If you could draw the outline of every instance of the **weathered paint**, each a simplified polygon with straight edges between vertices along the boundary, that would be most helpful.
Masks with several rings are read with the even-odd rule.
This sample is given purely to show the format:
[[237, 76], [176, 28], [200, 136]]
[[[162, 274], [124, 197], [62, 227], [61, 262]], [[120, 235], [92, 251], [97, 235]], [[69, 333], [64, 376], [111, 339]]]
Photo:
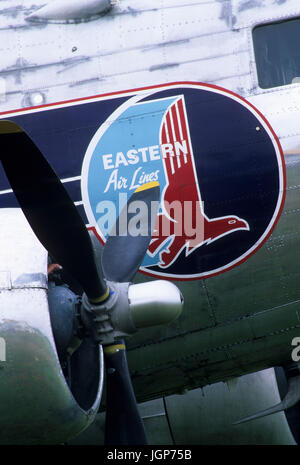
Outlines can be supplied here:
[[[185, 297], [185, 310], [180, 319], [168, 327], [149, 329], [134, 336], [129, 343], [129, 361], [138, 398], [142, 400], [217, 381], [290, 361], [291, 339], [300, 335], [299, 246], [300, 130], [299, 126], [300, 106], [300, 84], [292, 84], [274, 89], [260, 90], [257, 80], [251, 33], [252, 28], [259, 24], [300, 16], [299, 0], [231, 1], [203, 1], [191, 0], [188, 5], [182, 0], [167, 0], [160, 9], [149, 1], [124, 0], [103, 18], [87, 23], [62, 25], [29, 23], [25, 17], [44, 5], [44, 0], [36, 0], [34, 7], [30, 0], [24, 0], [22, 7], [11, 7], [11, 2], [2, 0], [0, 14], [0, 50], [1, 54], [0, 77], [5, 80], [6, 100], [0, 104], [2, 113], [33, 105], [32, 95], [40, 94], [44, 104], [176, 81], [198, 81], [220, 85], [245, 97], [263, 113], [278, 136], [284, 151], [287, 170], [287, 184], [285, 208], [276, 228], [266, 244], [248, 261], [224, 274], [204, 281], [177, 283]], [[60, 172], [70, 190], [78, 192], [81, 163], [71, 175], [67, 169]], [[61, 125], [68, 122], [59, 122], [52, 132], [61, 137]], [[74, 160], [66, 142], [64, 154], [70, 160]], [[81, 198], [74, 195], [74, 200], [80, 204]], [[135, 281], [144, 281], [144, 277], [139, 275]]]

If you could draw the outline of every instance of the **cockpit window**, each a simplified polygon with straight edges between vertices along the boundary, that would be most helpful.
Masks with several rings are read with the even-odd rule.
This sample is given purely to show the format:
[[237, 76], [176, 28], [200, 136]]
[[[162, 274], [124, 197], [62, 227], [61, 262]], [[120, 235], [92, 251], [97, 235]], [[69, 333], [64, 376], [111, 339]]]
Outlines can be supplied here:
[[262, 88], [270, 88], [300, 82], [300, 48], [299, 44], [300, 38], [300, 18], [258, 26], [253, 29], [253, 37], [255, 57], [256, 62], [259, 86]]

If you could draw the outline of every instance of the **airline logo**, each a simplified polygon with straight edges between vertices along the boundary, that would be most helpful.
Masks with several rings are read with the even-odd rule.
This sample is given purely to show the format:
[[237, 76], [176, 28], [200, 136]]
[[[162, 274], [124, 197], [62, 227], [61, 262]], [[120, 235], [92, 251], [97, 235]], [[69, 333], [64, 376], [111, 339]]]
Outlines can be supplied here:
[[[161, 191], [159, 210], [155, 220], [153, 236], [141, 268], [144, 273], [169, 279], [199, 279], [209, 277], [228, 270], [244, 261], [254, 253], [269, 236], [279, 217], [283, 206], [285, 185], [285, 175], [282, 151], [274, 132], [261, 114], [242, 98], [223, 89], [212, 86], [191, 84], [184, 86], [174, 84], [148, 91], [144, 89], [123, 103], [99, 128], [90, 143], [84, 159], [82, 175], [82, 195], [90, 225], [94, 226], [103, 243], [113, 231], [115, 222], [131, 194], [141, 185], [147, 182], [159, 182]], [[138, 230], [140, 208], [136, 209], [135, 224]]]
[[[169, 149], [168, 156], [162, 156], [166, 183], [162, 195], [162, 212], [158, 216], [153, 239], [149, 247], [149, 252], [153, 255], [160, 249], [160, 260], [158, 264], [161, 268], [168, 268], [184, 250], [186, 256], [195, 251], [199, 246], [216, 240], [239, 229], [250, 230], [247, 222], [233, 215], [210, 219], [205, 214], [198, 182], [185, 108], [183, 95], [177, 99], [168, 109], [163, 119], [160, 137], [162, 146]], [[171, 208], [179, 198], [181, 203], [177, 207]], [[195, 227], [188, 221], [194, 219]], [[166, 232], [170, 233], [168, 238]], [[165, 247], [160, 246], [165, 243]]]

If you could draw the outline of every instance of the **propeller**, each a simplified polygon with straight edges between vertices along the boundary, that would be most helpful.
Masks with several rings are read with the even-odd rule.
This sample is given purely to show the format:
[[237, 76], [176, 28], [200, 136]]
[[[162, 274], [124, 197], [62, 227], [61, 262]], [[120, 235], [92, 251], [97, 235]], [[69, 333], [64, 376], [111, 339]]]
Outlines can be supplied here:
[[[103, 272], [97, 267], [91, 240], [85, 225], [74, 204], [57, 175], [32, 140], [20, 126], [11, 121], [0, 121], [1, 153], [0, 157], [7, 177], [23, 212], [37, 237], [50, 254], [61, 265], [79, 282], [91, 304], [96, 305], [109, 299], [110, 292], [106, 279], [117, 282], [127, 282], [131, 280], [140, 266], [150, 242], [158, 206], [160, 193], [158, 183], [149, 183], [137, 189], [130, 198], [128, 203], [123, 209], [114, 229], [114, 234], [109, 237], [103, 250]], [[144, 427], [139, 414], [129, 372], [124, 341], [120, 340], [104, 348], [107, 384], [107, 395], [106, 444], [143, 444], [147, 443]], [[133, 215], [139, 209], [139, 216], [140, 235], [134, 235], [138, 225], [133, 223]], [[128, 213], [127, 221], [122, 221], [126, 209]], [[128, 226], [128, 232], [123, 230]], [[156, 208], [150, 208], [154, 204]]]
[[143, 445], [147, 444], [147, 439], [143, 423], [140, 416], [131, 380], [127, 362], [125, 342], [122, 340], [117, 344], [104, 347], [104, 354], [106, 366], [106, 402], [107, 406], [105, 428], [105, 445]]

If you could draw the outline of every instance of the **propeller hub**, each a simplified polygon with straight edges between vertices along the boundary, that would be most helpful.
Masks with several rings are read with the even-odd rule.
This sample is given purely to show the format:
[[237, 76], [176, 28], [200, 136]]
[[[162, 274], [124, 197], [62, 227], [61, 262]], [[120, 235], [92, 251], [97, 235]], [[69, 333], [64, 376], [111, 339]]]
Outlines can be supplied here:
[[178, 318], [181, 313], [183, 306], [183, 297], [177, 286], [168, 281], [158, 280], [156, 281], [132, 285], [129, 283], [119, 283], [107, 281], [108, 286], [110, 290], [109, 296], [104, 302], [97, 305], [91, 302], [85, 294], [83, 294], [82, 302], [81, 315], [82, 320], [87, 329], [91, 332], [96, 342], [105, 345], [113, 344], [117, 341], [134, 333], [141, 328], [169, 323]]

